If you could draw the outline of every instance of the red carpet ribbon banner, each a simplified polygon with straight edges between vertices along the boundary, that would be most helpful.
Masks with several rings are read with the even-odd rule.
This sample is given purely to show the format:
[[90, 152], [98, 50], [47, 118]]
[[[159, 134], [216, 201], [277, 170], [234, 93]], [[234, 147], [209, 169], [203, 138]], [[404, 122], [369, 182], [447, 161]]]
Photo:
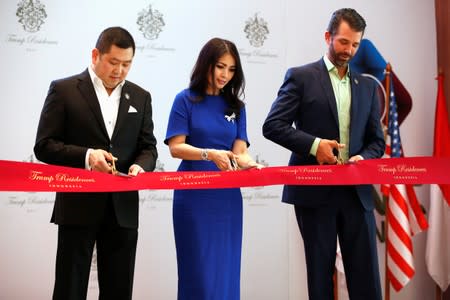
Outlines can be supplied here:
[[364, 160], [355, 164], [310, 166], [269, 167], [259, 170], [255, 169], [225, 172], [216, 171], [206, 172], [147, 172], [131, 178], [73, 168], [35, 163], [20, 162], [0, 160], [0, 191], [21, 191], [92, 192], [105, 192], [156, 189], [198, 189], [248, 187], [285, 184], [292, 185], [347, 185], [370, 184], [450, 184], [450, 158], [415, 157], [409, 158], [399, 158]]

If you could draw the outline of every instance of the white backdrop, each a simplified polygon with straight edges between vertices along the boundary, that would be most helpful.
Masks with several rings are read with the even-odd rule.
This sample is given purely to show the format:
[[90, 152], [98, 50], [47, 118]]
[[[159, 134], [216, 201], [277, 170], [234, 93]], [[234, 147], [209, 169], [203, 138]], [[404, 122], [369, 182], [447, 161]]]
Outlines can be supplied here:
[[[159, 170], [174, 171], [180, 161], [171, 158], [167, 148], [163, 143], [169, 111], [175, 94], [187, 86], [191, 69], [200, 49], [206, 41], [215, 36], [226, 38], [235, 42], [239, 49], [247, 82], [246, 95], [248, 127], [252, 155], [272, 166], [287, 164], [289, 152], [264, 139], [261, 133], [261, 126], [280, 85], [287, 67], [319, 59], [325, 52], [324, 32], [331, 13], [339, 7], [354, 7], [365, 17], [368, 24], [366, 35], [393, 66], [396, 73], [413, 98], [413, 109], [401, 128], [404, 148], [408, 156], [431, 155], [434, 110], [436, 91], [436, 51], [434, 1], [406, 0], [338, 1], [251, 0], [209, 1], [203, 0], [179, 1], [169, 0], [141, 1], [100, 0], [96, 1], [15, 0], [0, 2], [0, 56], [2, 60], [0, 126], [0, 159], [23, 161], [33, 161], [33, 147], [39, 115], [51, 80], [82, 72], [90, 62], [90, 52], [100, 32], [108, 26], [123, 26], [133, 34], [138, 47], [128, 79], [149, 90], [153, 98], [155, 130], [160, 158]], [[255, 189], [244, 189], [244, 231], [242, 273], [242, 300], [307, 299], [306, 275], [302, 243], [291, 207], [280, 203], [280, 185]], [[52, 293], [56, 242], [56, 226], [49, 223], [54, 195], [50, 193], [20, 193], [2, 192], [0, 196], [0, 299], [49, 299]], [[176, 299], [176, 264], [171, 211], [172, 191], [141, 191], [140, 226], [135, 278], [134, 299]], [[391, 299], [431, 299], [435, 288], [426, 271], [424, 262], [425, 234], [414, 237], [416, 276], [400, 294], [392, 293]], [[41, 10], [31, 28], [17, 16], [18, 9], [31, 3]], [[254, 24], [256, 19], [268, 30], [262, 32], [263, 40], [260, 46], [244, 31], [246, 24]], [[139, 16], [151, 9], [154, 18], [143, 20], [151, 29], [143, 33], [137, 23]], [[95, 263], [89, 289], [89, 299], [96, 299], [97, 291]], [[428, 185], [415, 188], [420, 200], [428, 207]], [[384, 244], [379, 244], [381, 270], [384, 264]]]

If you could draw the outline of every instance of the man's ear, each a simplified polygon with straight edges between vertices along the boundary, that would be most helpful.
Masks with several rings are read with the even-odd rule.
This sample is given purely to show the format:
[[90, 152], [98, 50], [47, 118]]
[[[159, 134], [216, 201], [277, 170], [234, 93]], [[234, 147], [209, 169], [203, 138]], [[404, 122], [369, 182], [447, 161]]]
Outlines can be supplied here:
[[95, 64], [98, 60], [100, 56], [100, 53], [98, 49], [96, 48], [94, 48], [91, 53], [92, 60], [92, 64]]
[[331, 33], [328, 31], [326, 31], [324, 35], [326, 43], [329, 45], [331, 42]]

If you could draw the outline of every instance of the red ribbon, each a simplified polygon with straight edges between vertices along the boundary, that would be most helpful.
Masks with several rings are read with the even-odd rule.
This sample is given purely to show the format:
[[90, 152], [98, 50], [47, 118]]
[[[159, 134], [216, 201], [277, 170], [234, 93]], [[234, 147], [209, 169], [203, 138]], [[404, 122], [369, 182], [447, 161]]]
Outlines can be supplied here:
[[354, 164], [339, 165], [268, 167], [260, 170], [254, 169], [239, 171], [222, 172], [218, 171], [202, 172], [146, 172], [130, 178], [81, 169], [34, 163], [20, 162], [0, 160], [0, 191], [45, 191], [68, 192], [105, 192], [156, 189], [200, 189], [246, 187], [287, 184], [292, 185], [347, 185], [370, 184], [450, 184], [449, 168], [450, 164], [450, 158], [416, 157], [396, 158], [364, 160]]

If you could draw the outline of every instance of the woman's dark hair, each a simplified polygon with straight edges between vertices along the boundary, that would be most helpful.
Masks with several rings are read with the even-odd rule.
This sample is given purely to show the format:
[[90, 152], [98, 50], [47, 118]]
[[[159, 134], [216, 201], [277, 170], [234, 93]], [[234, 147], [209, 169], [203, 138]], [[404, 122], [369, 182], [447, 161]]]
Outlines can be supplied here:
[[228, 110], [224, 113], [231, 114], [234, 112], [237, 117], [239, 117], [240, 109], [244, 106], [244, 102], [240, 99], [244, 97], [245, 80], [238, 51], [234, 43], [225, 39], [217, 38], [213, 38], [204, 45], [200, 52], [192, 72], [190, 82], [189, 88], [194, 91], [200, 96], [192, 101], [201, 101], [205, 97], [208, 86], [208, 77], [211, 76], [212, 81], [215, 81], [214, 75], [215, 65], [224, 54], [229, 54], [235, 59], [235, 72], [232, 78], [221, 91], [221, 92], [228, 104]]
[[341, 22], [344, 21], [348, 23], [351, 29], [355, 30], [356, 32], [360, 32], [364, 33], [365, 27], [366, 27], [366, 23], [363, 17], [355, 10], [351, 8], [343, 8], [338, 10], [333, 13], [328, 26], [327, 30], [333, 36], [335, 35], [338, 29]]
[[98, 38], [96, 44], [96, 48], [99, 50], [100, 54], [108, 53], [112, 45], [114, 45], [122, 49], [127, 49], [131, 47], [133, 50], [133, 56], [135, 52], [135, 44], [134, 40], [132, 36], [128, 31], [123, 28], [119, 27], [109, 27], [102, 32]]

